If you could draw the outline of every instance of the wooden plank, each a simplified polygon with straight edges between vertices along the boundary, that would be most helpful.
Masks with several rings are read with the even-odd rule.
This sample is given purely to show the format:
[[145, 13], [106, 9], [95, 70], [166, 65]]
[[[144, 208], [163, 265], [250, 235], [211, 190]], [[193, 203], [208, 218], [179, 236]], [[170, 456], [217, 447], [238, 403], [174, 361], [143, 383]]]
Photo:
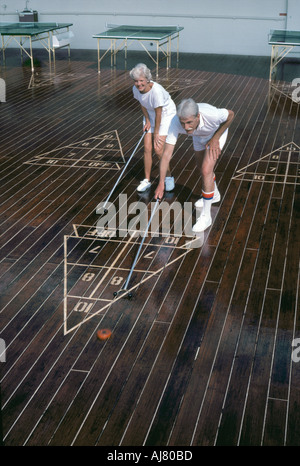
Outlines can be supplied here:
[[[218, 432], [217, 445], [222, 445], [261, 446], [262, 438], [264, 427], [264, 413], [268, 391], [269, 381], [269, 373], [272, 362], [273, 351], [275, 336], [276, 322], [279, 310], [280, 292], [276, 290], [267, 290], [261, 314], [261, 321], [257, 339], [257, 346], [253, 363], [253, 367], [249, 375], [245, 370], [247, 366], [243, 367], [243, 356], [239, 351], [238, 360], [238, 364], [234, 364], [230, 385], [222, 413], [221, 423]], [[239, 382], [243, 376], [248, 383], [248, 388], [246, 392], [243, 383], [241, 387]], [[244, 339], [246, 349], [248, 341], [245, 334]], [[256, 415], [252, 416], [255, 411]]]
[[[206, 281], [201, 292], [185, 336], [173, 367], [165, 390], [157, 411], [153, 420], [146, 444], [152, 446], [167, 445], [169, 441], [173, 428], [176, 423], [176, 419], [190, 379], [193, 368], [194, 362], [196, 358], [204, 335], [214, 299], [217, 291], [218, 284]], [[173, 394], [176, 393], [176, 398]]]
[[[169, 380], [171, 371], [181, 345], [182, 339], [186, 332], [186, 328], [191, 318], [198, 294], [191, 293], [192, 283], [187, 283], [184, 295], [177, 299], [176, 307], [174, 307], [174, 301], [170, 292], [168, 295], [169, 300], [165, 300], [163, 307], [166, 308], [170, 307], [173, 312], [172, 324], [163, 345], [156, 362], [155, 369], [151, 374], [151, 378], [149, 379], [128, 426], [122, 440], [122, 445], [126, 445], [134, 443], [136, 445], [143, 445], [147, 437], [148, 430], [151, 425], [153, 417], [156, 411], [156, 407], [160, 400], [165, 389], [165, 385]], [[199, 262], [196, 268], [193, 272], [199, 277], [197, 281], [201, 284], [206, 274], [209, 260], [209, 256], [202, 258], [201, 265]], [[185, 259], [185, 266], [189, 262]], [[174, 294], [177, 287], [172, 290]], [[160, 317], [165, 314], [160, 312]]]
[[269, 399], [267, 404], [266, 423], [263, 442], [263, 446], [284, 446], [284, 442], [285, 420], [286, 414], [287, 404], [286, 400], [273, 399]]

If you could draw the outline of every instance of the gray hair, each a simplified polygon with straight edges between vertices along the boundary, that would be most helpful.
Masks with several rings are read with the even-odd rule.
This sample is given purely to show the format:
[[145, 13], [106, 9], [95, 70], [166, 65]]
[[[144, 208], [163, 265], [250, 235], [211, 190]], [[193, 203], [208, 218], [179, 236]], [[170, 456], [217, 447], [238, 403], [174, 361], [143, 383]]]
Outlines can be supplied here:
[[135, 80], [143, 76], [149, 81], [153, 78], [149, 69], [145, 64], [141, 63], [138, 63], [130, 72], [130, 77]]
[[196, 117], [199, 113], [198, 105], [197, 104], [193, 99], [189, 98], [190, 99], [185, 99], [181, 102], [177, 108], [177, 114], [179, 118], [188, 118], [192, 116]]

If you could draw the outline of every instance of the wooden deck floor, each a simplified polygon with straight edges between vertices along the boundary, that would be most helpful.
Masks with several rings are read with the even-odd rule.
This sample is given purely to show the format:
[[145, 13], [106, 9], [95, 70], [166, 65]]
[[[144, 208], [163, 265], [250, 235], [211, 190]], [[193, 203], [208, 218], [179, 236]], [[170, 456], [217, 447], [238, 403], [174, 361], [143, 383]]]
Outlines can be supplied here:
[[[158, 79], [171, 93], [176, 104], [186, 97], [235, 110], [235, 119], [216, 172], [222, 202], [213, 206], [213, 225], [204, 235], [202, 247], [193, 249], [140, 285], [132, 300], [120, 299], [86, 319], [89, 300], [81, 297], [79, 288], [94, 277], [96, 261], [105, 258], [104, 268], [118, 253], [121, 243], [110, 243], [101, 257], [98, 238], [71, 238], [71, 249], [75, 247], [70, 274], [66, 261], [65, 237], [74, 233], [74, 225], [95, 226], [100, 217], [94, 212], [98, 203], [105, 200], [119, 174], [115, 160], [108, 166], [99, 168], [99, 153], [92, 151], [82, 159], [83, 151], [97, 140], [97, 148], [113, 134], [113, 149], [128, 160], [141, 135], [141, 114], [132, 97], [132, 83], [126, 71], [104, 69], [98, 77], [96, 62], [58, 59], [54, 76], [45, 65], [37, 69], [33, 83], [29, 68], [11, 62], [0, 71], [6, 85], [6, 102], [0, 103], [1, 221], [1, 305], [0, 336], [6, 344], [6, 361], [0, 364], [3, 441], [6, 446], [171, 446], [300, 445], [300, 366], [295, 339], [300, 338], [299, 289], [300, 167], [299, 106], [283, 95], [274, 96], [268, 107], [268, 83], [265, 79], [222, 73], [180, 69], [161, 69]], [[181, 136], [171, 164], [177, 188], [167, 201], [194, 202], [200, 196], [201, 182], [194, 163], [191, 141]], [[137, 183], [144, 177], [141, 145], [112, 198], [116, 205], [119, 194], [127, 194], [128, 204], [142, 199], [149, 207], [158, 178], [157, 162], [153, 170], [153, 188], [148, 198], [139, 198], [136, 192]], [[165, 249], [165, 238], [157, 238], [157, 260], [163, 263], [176, 256], [178, 248]], [[64, 300], [66, 278], [75, 286], [77, 299]], [[123, 276], [135, 252], [133, 248], [114, 273]], [[96, 330], [110, 327], [113, 336], [105, 341], [97, 339]], [[68, 332], [63, 331], [66, 314]]]

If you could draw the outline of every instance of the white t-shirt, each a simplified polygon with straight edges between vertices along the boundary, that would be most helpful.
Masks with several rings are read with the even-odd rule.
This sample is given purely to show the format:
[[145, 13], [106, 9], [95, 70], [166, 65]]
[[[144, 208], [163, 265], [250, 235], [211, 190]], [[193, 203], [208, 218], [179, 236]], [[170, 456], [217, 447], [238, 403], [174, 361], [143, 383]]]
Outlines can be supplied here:
[[[218, 130], [219, 126], [227, 120], [229, 113], [227, 109], [223, 108], [220, 109], [208, 104], [202, 103], [198, 103], [199, 112], [200, 116], [200, 121], [198, 126], [191, 136], [193, 137], [194, 147], [197, 145], [200, 151], [200, 148], [199, 144], [203, 144], [211, 139], [214, 133]], [[180, 122], [179, 118], [176, 114], [172, 119], [169, 129], [168, 135], [166, 141], [167, 144], [175, 145], [179, 134], [187, 134], [185, 130], [182, 126]]]
[[172, 114], [175, 115], [176, 111], [175, 105], [170, 95], [159, 83], [153, 82], [153, 85], [149, 92], [144, 93], [140, 93], [136, 87], [137, 86], [133, 86], [133, 94], [134, 98], [138, 100], [142, 106], [146, 108], [150, 117], [155, 115], [155, 108], [162, 107], [162, 117]]

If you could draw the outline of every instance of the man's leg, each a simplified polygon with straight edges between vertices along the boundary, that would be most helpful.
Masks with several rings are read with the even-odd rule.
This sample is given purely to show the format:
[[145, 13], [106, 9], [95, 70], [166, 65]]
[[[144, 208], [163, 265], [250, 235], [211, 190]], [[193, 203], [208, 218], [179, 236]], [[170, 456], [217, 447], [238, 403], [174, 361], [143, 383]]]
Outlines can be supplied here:
[[[211, 225], [211, 215], [210, 213], [212, 204], [220, 201], [220, 194], [217, 187], [215, 178], [214, 169], [217, 161], [208, 156], [208, 151], [203, 150], [196, 152], [196, 161], [197, 165], [201, 171], [202, 177], [202, 184], [203, 188], [202, 195], [202, 199], [196, 202], [196, 207], [204, 207], [201, 214], [193, 228], [193, 232], [199, 232], [203, 231]], [[220, 138], [219, 142], [219, 146], [222, 151], [224, 146], [227, 139], [228, 133], [228, 128]]]
[[[203, 151], [195, 151], [195, 158], [197, 167], [201, 175], [202, 175], [202, 166], [205, 154], [205, 150], [201, 150]], [[214, 196], [213, 203], [218, 202], [219, 202], [220, 198], [220, 194], [217, 188], [215, 173], [214, 176], [214, 191], [215, 195]], [[203, 200], [201, 197], [195, 204], [196, 207], [203, 208]], [[203, 186], [203, 190], [205, 190], [204, 185]]]
[[196, 164], [200, 174], [202, 174], [202, 165], [204, 158], [205, 154], [205, 150], [200, 150], [202, 151], [195, 151], [195, 156]]
[[215, 175], [214, 170], [216, 162], [215, 160], [208, 156], [208, 151], [198, 151], [196, 155], [197, 166], [200, 167], [201, 162], [202, 188], [203, 209], [201, 214], [193, 228], [193, 232], [200, 232], [205, 230], [210, 226], [212, 221], [211, 216], [211, 206], [214, 201], [214, 196], [216, 188], [215, 181]]

